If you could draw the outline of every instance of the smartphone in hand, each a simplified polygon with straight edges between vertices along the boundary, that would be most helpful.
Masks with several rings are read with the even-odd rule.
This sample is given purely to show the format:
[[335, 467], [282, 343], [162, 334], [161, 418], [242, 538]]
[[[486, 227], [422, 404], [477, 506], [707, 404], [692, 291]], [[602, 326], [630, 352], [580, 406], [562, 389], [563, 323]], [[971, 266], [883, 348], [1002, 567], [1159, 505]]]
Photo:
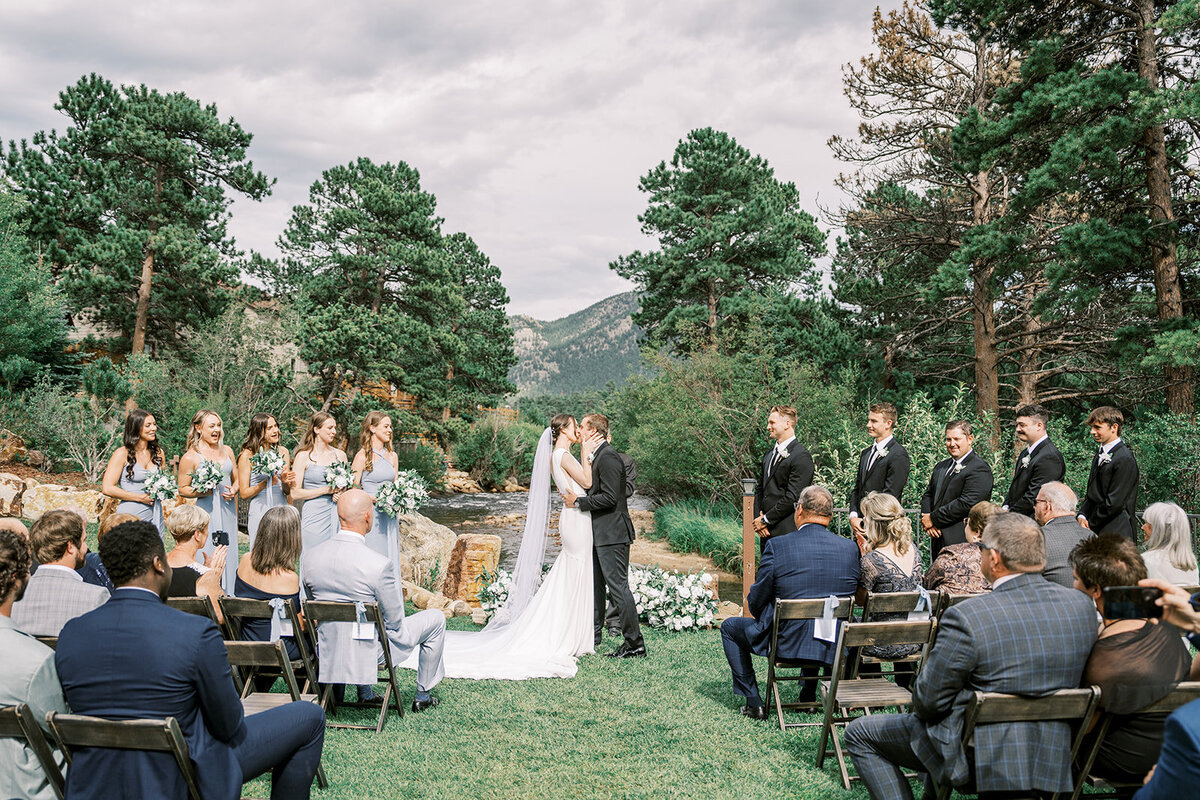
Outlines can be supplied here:
[[230, 542], [230, 536], [228, 532], [222, 531], [217, 531], [213, 533], [213, 540], [214, 546], [229, 546]]
[[1155, 603], [1162, 595], [1162, 590], [1153, 587], [1131, 586], [1113, 586], [1102, 589], [1102, 598], [1104, 607], [1103, 616], [1110, 620], [1125, 619], [1162, 618], [1163, 608]]

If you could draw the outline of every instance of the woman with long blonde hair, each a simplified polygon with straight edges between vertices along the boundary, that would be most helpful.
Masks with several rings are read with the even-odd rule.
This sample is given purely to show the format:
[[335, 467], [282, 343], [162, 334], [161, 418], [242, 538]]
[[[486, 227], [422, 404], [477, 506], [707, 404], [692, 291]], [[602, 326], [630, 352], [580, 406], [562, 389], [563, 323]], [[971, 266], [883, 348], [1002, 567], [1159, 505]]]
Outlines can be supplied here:
[[[197, 507], [205, 511], [210, 517], [207, 540], [201, 552], [207, 560], [211, 558], [216, 548], [223, 545], [228, 546], [236, 553], [238, 548], [238, 531], [236, 502], [238, 487], [233, 451], [223, 440], [223, 423], [220, 416], [212, 410], [203, 409], [194, 414], [189, 431], [185, 451], [179, 462], [177, 480], [181, 497], [195, 498]], [[222, 480], [212, 490], [196, 491], [193, 487], [193, 474], [203, 461], [211, 461], [219, 466], [223, 474]], [[220, 584], [225, 593], [231, 595], [234, 591], [237, 558], [225, 560]]]
[[307, 551], [336, 534], [340, 527], [337, 515], [335, 491], [326, 483], [326, 469], [334, 463], [347, 461], [345, 453], [334, 446], [337, 438], [337, 423], [333, 416], [325, 412], [316, 412], [309, 421], [303, 438], [296, 452], [291, 471], [301, 477], [301, 485], [292, 490], [291, 499], [302, 501], [301, 522], [303, 549]]
[[[923, 568], [920, 555], [913, 541], [913, 521], [905, 513], [899, 501], [892, 495], [880, 492], [871, 492], [860, 504], [865, 523], [865, 534], [859, 546], [862, 551], [860, 582], [856, 598], [862, 603], [868, 593], [912, 592], [920, 590]], [[875, 658], [890, 659], [900, 658], [914, 654], [920, 648], [910, 645], [888, 645], [863, 648], [864, 654]], [[906, 618], [906, 614], [872, 613], [870, 621], [881, 621]], [[897, 664], [897, 683], [906, 685], [907, 675], [899, 675], [902, 664]]]
[[[359, 436], [360, 449], [356, 454], [352, 466], [357, 484], [373, 498], [381, 486], [394, 481], [398, 474], [398, 457], [392, 445], [393, 433], [391, 418], [385, 413], [377, 410], [368, 413], [363, 420]], [[389, 558], [396, 572], [397, 585], [402, 585], [400, 572], [398, 539], [399, 529], [398, 519], [374, 508], [372, 528], [366, 535], [366, 544], [372, 549]]]

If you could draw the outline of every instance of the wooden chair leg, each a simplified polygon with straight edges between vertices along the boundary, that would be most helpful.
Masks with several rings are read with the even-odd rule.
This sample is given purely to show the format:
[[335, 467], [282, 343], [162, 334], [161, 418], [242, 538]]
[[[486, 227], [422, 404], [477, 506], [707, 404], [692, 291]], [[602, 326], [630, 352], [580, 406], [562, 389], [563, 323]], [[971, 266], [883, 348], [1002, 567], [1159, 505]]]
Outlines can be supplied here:
[[844, 753], [842, 747], [841, 738], [835, 724], [832, 731], [832, 739], [835, 753], [843, 785], [846, 790], [850, 790], [850, 779], [845, 761]]

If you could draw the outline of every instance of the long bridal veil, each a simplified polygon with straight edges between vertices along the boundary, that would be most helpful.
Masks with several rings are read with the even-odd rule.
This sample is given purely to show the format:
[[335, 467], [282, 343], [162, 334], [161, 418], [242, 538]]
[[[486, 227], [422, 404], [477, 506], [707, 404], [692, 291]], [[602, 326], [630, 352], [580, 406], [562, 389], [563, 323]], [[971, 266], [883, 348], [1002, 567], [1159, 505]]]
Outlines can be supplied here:
[[535, 595], [542, 577], [542, 566], [544, 561], [551, 503], [551, 470], [552, 440], [550, 428], [546, 428], [538, 441], [529, 488], [525, 525], [507, 600], [480, 633], [501, 630], [517, 620]]

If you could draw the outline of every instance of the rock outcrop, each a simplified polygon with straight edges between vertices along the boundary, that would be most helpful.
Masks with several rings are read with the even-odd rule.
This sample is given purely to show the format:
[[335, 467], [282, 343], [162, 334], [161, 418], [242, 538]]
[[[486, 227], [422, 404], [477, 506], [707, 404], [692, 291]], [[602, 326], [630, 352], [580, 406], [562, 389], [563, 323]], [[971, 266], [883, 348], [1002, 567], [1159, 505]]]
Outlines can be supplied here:
[[22, 509], [23, 495], [26, 490], [26, 484], [23, 479], [10, 473], [0, 473], [0, 516], [17, 517], [22, 517]]
[[22, 516], [34, 522], [48, 511], [67, 508], [77, 509], [83, 512], [88, 522], [98, 522], [100, 513], [104, 505], [105, 498], [99, 491], [87, 489], [77, 489], [67, 486], [52, 484], [40, 484], [26, 489], [22, 496]]
[[0, 462], [9, 462], [19, 460], [24, 460], [27, 452], [25, 442], [21, 437], [6, 429], [0, 429]]
[[402, 578], [420, 586], [431, 586], [439, 591], [443, 585], [447, 570], [450, 554], [457, 538], [455, 532], [443, 525], [436, 523], [420, 514], [410, 514], [398, 516], [400, 564]]
[[473, 608], [478, 608], [480, 604], [478, 597], [480, 586], [479, 579], [484, 572], [494, 573], [498, 566], [502, 541], [499, 536], [487, 534], [462, 534], [458, 536], [450, 555], [443, 592], [447, 597], [467, 602]]

